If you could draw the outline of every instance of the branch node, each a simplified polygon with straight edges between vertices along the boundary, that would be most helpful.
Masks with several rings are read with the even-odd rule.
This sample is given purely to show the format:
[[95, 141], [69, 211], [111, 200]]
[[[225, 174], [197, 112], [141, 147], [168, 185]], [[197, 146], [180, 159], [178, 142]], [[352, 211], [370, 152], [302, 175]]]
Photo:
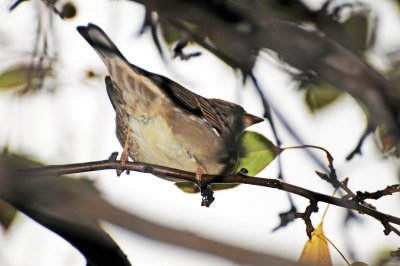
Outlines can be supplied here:
[[282, 189], [282, 185], [280, 181], [276, 179], [272, 179], [270, 183], [271, 183], [271, 188], [273, 188]]
[[318, 201], [314, 200], [315, 199], [310, 199], [310, 203], [306, 208], [305, 212], [303, 213], [297, 213], [295, 216], [295, 218], [299, 218], [303, 219], [306, 225], [306, 232], [307, 236], [311, 239], [312, 233], [315, 229], [311, 221], [311, 214], [314, 212], [318, 212], [319, 209], [317, 203], [318, 205]]
[[144, 173], [152, 173], [154, 170], [152, 166], [147, 164], [145, 164], [142, 171]]
[[202, 199], [201, 204], [201, 206], [209, 207], [215, 199], [213, 195], [214, 193], [212, 190], [212, 189], [211, 185], [207, 185], [203, 187], [200, 187]]
[[241, 168], [239, 172], [240, 175], [242, 175], [246, 176], [248, 174], [248, 170], [245, 168]]

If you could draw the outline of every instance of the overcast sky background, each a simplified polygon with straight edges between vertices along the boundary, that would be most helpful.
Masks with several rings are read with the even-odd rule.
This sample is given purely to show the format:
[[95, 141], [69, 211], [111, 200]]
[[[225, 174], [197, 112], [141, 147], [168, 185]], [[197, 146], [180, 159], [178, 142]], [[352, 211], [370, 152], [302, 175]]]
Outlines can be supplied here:
[[[167, 64], [161, 60], [148, 32], [139, 38], [138, 34], [144, 15], [143, 6], [125, 1], [87, 1], [77, 1], [78, 15], [74, 20], [64, 21], [54, 17], [58, 58], [57, 69], [59, 76], [56, 93], [41, 92], [21, 98], [10, 92], [0, 92], [0, 147], [8, 144], [11, 151], [27, 154], [49, 164], [61, 164], [105, 159], [114, 151], [122, 150], [115, 136], [114, 112], [107, 96], [103, 78], [85, 81], [85, 71], [92, 69], [104, 76], [107, 72], [98, 56], [76, 31], [76, 26], [94, 22], [105, 30], [131, 62], [150, 71], [168, 76], [201, 95], [240, 103], [250, 113], [262, 116], [262, 107], [253, 87], [249, 83], [242, 89], [239, 76], [212, 55], [196, 46], [188, 47], [189, 51], [203, 51], [203, 56], [184, 62], [173, 60], [167, 54]], [[278, 213], [288, 210], [289, 204], [284, 193], [271, 189], [247, 186], [216, 193], [216, 200], [209, 209], [200, 206], [200, 196], [182, 193], [171, 183], [146, 174], [133, 173], [116, 178], [115, 171], [103, 171], [90, 174], [105, 197], [114, 204], [148, 219], [224, 242], [297, 260], [307, 239], [304, 223], [299, 220], [276, 232], [270, 232], [279, 222]], [[307, 143], [327, 148], [333, 154], [339, 177], [350, 177], [350, 187], [356, 190], [377, 190], [396, 182], [396, 165], [393, 159], [383, 160], [370, 136], [363, 147], [364, 155], [346, 163], [345, 158], [355, 146], [364, 129], [365, 119], [361, 110], [350, 96], [341, 97], [338, 102], [315, 115], [311, 114], [303, 103], [303, 94], [295, 89], [296, 85], [271, 59], [266, 53], [261, 53], [254, 71], [271, 103], [280, 111]], [[84, 259], [70, 244], [30, 219], [20, 215], [9, 233], [0, 232], [0, 265], [10, 266], [35, 265], [83, 265]], [[111, 225], [104, 225], [134, 265], [233, 265], [231, 261], [151, 241]], [[394, 234], [384, 236], [382, 224], [369, 217], [362, 217], [362, 224], [352, 224], [349, 231], [342, 231], [341, 226], [345, 212], [342, 208], [331, 206], [325, 219], [325, 233], [346, 256], [346, 242], [350, 241], [361, 261], [371, 263], [378, 250], [385, 248], [398, 248], [400, 241]], [[2, 46], [0, 68], [19, 60], [25, 60], [32, 47], [35, 28], [35, 6], [43, 12], [48, 12], [41, 2], [32, 0], [21, 4], [15, 11], [8, 13], [7, 9], [11, 1], [1, 1], [0, 6], [0, 38]], [[331, 186], [320, 180], [313, 172], [319, 168], [301, 151], [287, 151], [282, 156], [285, 178], [290, 183], [327, 194], [333, 194]], [[399, 15], [390, 1], [380, 0], [375, 9], [385, 14], [380, 26], [377, 45], [369, 58], [381, 68], [385, 63], [375, 58], [400, 46]], [[400, 216], [399, 195], [379, 199], [375, 204], [380, 211]], [[296, 144], [278, 122], [277, 128], [285, 146]], [[272, 139], [271, 131], [265, 122], [251, 128]], [[277, 177], [276, 161], [258, 176]], [[320, 212], [312, 215], [313, 225], [318, 225], [326, 204], [319, 204]], [[300, 210], [304, 210], [308, 202], [300, 197], [293, 197]], [[336, 264], [345, 264], [332, 248], [331, 253]]]

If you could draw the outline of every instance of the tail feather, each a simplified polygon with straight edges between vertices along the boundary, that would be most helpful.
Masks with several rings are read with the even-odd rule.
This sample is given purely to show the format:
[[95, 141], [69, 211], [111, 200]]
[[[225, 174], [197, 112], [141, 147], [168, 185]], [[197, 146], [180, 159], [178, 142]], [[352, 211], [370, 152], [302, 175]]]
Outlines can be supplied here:
[[117, 57], [126, 61], [125, 57], [122, 54], [116, 46], [102, 29], [96, 25], [89, 23], [88, 26], [78, 26], [77, 29], [78, 31], [84, 38], [93, 48], [98, 54], [106, 65], [108, 65], [108, 60], [114, 57]]

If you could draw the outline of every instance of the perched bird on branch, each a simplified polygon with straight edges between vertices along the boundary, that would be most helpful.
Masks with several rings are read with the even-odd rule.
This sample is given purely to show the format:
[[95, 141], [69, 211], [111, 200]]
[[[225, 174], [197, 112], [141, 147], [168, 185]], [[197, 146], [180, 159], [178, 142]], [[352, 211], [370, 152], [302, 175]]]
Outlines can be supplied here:
[[207, 99], [190, 91], [179, 84], [166, 77], [152, 73], [130, 63], [126, 59], [102, 29], [95, 25], [89, 23], [88, 26], [80, 26], [76, 29], [96, 51], [107, 67], [110, 75], [106, 77], [107, 92], [116, 113], [116, 134], [119, 141], [124, 148], [121, 158], [123, 163], [128, 159], [128, 155], [135, 161], [161, 165], [196, 173], [197, 180], [201, 184], [201, 176], [206, 173], [213, 174], [230, 174], [236, 165], [238, 158], [238, 142], [245, 128], [256, 123], [263, 121], [263, 119], [247, 113], [240, 105], [218, 99]]

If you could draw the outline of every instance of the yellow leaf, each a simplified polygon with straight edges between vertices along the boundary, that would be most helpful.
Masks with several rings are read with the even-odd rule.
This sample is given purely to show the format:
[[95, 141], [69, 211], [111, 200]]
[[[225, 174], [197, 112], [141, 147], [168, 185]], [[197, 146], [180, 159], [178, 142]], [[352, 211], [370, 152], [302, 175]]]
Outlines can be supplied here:
[[301, 255], [299, 259], [299, 263], [304, 265], [313, 266], [332, 266], [332, 263], [328, 246], [328, 243], [325, 237], [323, 229], [323, 223], [321, 222], [312, 234], [312, 237], [306, 243], [304, 247]]

